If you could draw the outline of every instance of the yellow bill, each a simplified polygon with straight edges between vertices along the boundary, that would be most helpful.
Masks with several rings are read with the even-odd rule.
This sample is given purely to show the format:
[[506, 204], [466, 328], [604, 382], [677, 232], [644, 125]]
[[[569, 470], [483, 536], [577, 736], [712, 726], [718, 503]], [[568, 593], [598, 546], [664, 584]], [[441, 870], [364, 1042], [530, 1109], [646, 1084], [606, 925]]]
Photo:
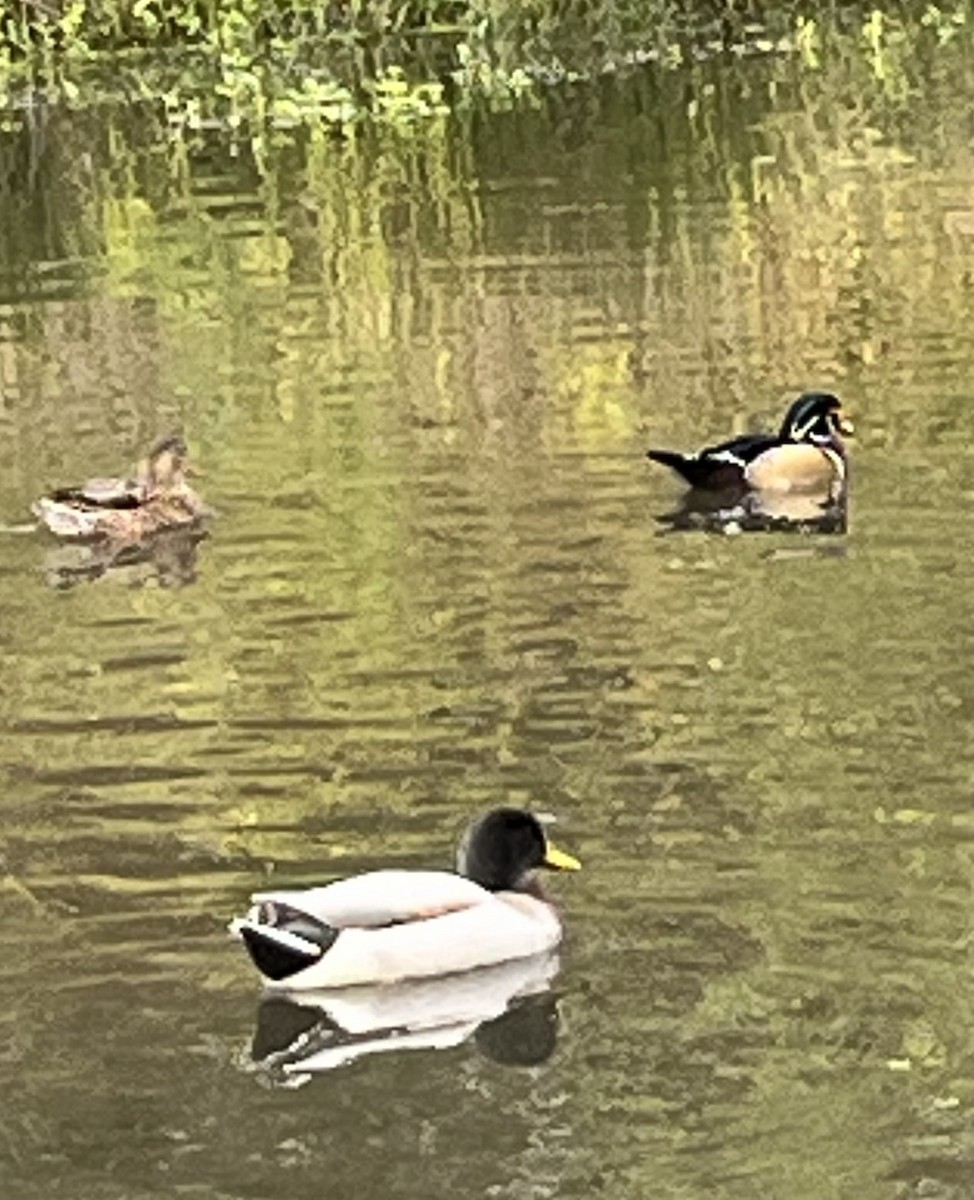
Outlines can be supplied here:
[[839, 414], [838, 427], [840, 433], [846, 436], [852, 436], [855, 432], [855, 427], [853, 422], [846, 416]]
[[581, 869], [581, 863], [576, 858], [548, 843], [543, 861], [544, 866], [552, 869], [573, 871]]

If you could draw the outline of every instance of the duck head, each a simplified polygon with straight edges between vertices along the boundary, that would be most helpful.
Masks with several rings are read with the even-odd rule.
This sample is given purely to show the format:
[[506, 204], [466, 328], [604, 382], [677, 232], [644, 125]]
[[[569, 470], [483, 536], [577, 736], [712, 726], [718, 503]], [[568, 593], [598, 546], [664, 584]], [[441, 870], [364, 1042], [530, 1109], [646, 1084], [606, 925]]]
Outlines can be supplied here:
[[559, 850], [548, 842], [543, 828], [537, 817], [523, 809], [499, 808], [486, 813], [470, 826], [460, 843], [457, 854], [457, 872], [491, 891], [516, 890], [525, 888], [531, 873], [538, 868], [562, 870], [578, 870], [581, 865], [574, 857]]
[[181, 434], [171, 434], [162, 438], [154, 444], [144, 462], [139, 465], [138, 478], [148, 495], [177, 490], [183, 486], [187, 471], [188, 449], [184, 439]]
[[799, 443], [810, 443], [819, 446], [841, 444], [842, 435], [851, 435], [854, 431], [852, 423], [843, 415], [840, 401], [833, 393], [811, 392], [799, 396], [790, 407], [782, 424], [779, 436], [782, 442]]

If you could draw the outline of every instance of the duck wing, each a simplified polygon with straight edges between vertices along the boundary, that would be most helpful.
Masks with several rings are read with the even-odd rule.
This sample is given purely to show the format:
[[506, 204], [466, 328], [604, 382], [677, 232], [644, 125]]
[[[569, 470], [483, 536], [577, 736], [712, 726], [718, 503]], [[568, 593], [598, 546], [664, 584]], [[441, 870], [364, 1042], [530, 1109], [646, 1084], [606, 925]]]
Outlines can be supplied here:
[[779, 444], [779, 440], [775, 435], [758, 433], [744, 435], [689, 453], [650, 449], [646, 457], [677, 472], [691, 487], [710, 490], [731, 487], [743, 483], [743, 473], [748, 464], [767, 450]]
[[57, 503], [72, 505], [83, 508], [136, 508], [144, 502], [144, 489], [138, 484], [131, 480], [105, 478], [89, 480], [82, 485], [60, 488], [50, 492], [46, 498]]
[[742, 435], [710, 447], [706, 447], [697, 452], [697, 458], [701, 460], [734, 464], [742, 468], [766, 451], [780, 444], [780, 440], [776, 435], [764, 433]]
[[461, 876], [446, 871], [421, 871], [392, 869], [359, 875], [317, 888], [256, 893], [251, 900], [258, 912], [268, 906], [277, 906], [301, 914], [336, 929], [362, 928], [369, 929], [423, 920], [483, 903], [491, 898], [491, 894], [477, 884]]

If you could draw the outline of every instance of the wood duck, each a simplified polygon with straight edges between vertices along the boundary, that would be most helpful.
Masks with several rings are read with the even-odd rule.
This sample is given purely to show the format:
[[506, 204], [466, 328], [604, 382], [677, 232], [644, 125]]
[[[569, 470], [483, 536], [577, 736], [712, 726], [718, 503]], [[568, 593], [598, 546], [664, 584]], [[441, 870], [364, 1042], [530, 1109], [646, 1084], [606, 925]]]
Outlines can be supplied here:
[[162, 438], [153, 446], [145, 460], [137, 466], [132, 479], [93, 479], [79, 486], [57, 489], [36, 501], [31, 510], [56, 537], [67, 539], [88, 539], [105, 538], [124, 543], [137, 543], [162, 531], [184, 528], [199, 524], [208, 513], [206, 506], [186, 481], [188, 450], [182, 437], [177, 434]]
[[647, 452], [649, 459], [674, 469], [692, 488], [708, 491], [750, 489], [768, 492], [835, 493], [843, 488], [847, 474], [846, 451], [841, 435], [852, 435], [853, 425], [843, 416], [839, 399], [831, 393], [809, 392], [800, 396], [792, 403], [777, 434], [767, 433], [746, 434], [691, 453], [652, 449]]

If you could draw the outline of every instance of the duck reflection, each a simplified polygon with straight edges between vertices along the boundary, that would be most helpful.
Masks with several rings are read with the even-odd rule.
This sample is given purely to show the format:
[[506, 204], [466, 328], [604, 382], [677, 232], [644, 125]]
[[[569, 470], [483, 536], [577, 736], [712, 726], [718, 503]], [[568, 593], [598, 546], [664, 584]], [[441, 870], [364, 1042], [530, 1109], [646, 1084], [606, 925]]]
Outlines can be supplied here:
[[201, 529], [181, 529], [161, 532], [143, 541], [123, 544], [109, 539], [60, 545], [46, 553], [44, 567], [46, 580], [51, 587], [61, 590], [107, 578], [124, 586], [157, 586], [171, 588], [186, 586], [196, 581], [198, 546], [207, 534]]
[[492, 1060], [508, 1066], [536, 1066], [550, 1057], [556, 1045], [558, 1024], [557, 1004], [550, 987], [559, 967], [557, 955], [547, 954], [445, 977], [408, 981], [400, 984], [268, 994], [261, 1002], [250, 1055], [278, 1085], [294, 1087], [308, 1081], [312, 1075], [338, 1068], [365, 1056], [392, 1051], [447, 1049], [472, 1038], [479, 1051]]
[[752, 489], [733, 489], [720, 492], [707, 492], [692, 490], [685, 495], [678, 509], [655, 518], [665, 532], [703, 531], [712, 533], [733, 534], [744, 532], [793, 532], [811, 534], [845, 534], [848, 528], [848, 488], [844, 486], [834, 491], [830, 489], [810, 493]]

